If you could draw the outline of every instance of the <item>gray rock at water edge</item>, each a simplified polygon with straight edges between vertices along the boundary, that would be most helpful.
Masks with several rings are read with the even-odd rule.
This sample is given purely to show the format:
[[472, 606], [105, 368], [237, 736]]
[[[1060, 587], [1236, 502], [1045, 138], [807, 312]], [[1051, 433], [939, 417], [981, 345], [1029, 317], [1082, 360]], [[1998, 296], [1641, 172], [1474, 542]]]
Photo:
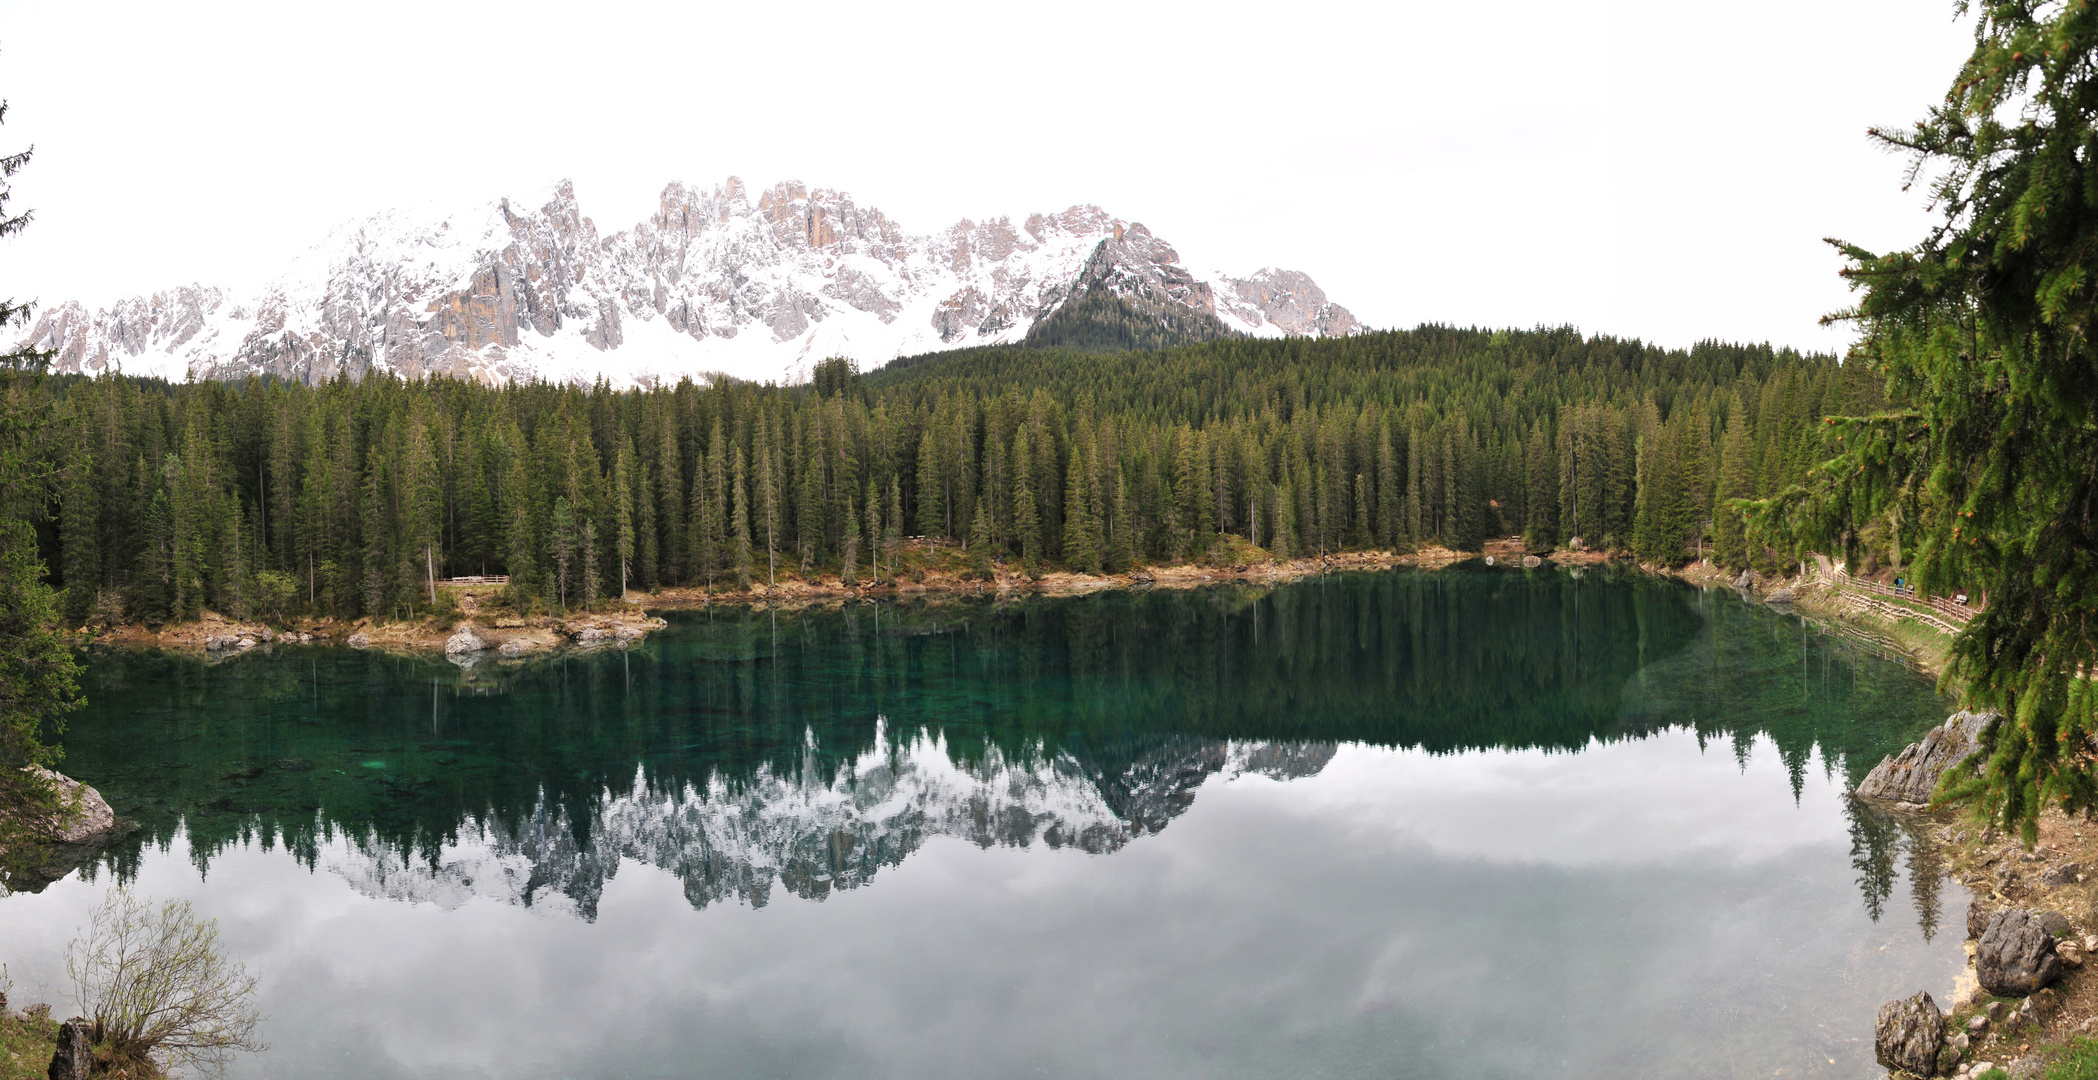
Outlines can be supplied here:
[[60, 1027], [56, 1050], [47, 1070], [48, 1080], [88, 1080], [93, 1063], [91, 1034], [92, 1026], [90, 1021], [78, 1017], [65, 1021]]
[[1994, 915], [1978, 943], [1975, 959], [1976, 972], [1982, 988], [1993, 995], [2005, 997], [2023, 997], [2048, 986], [2060, 977], [2063, 966], [2055, 951], [2055, 940], [2035, 913], [2019, 908], [2005, 908]]
[[2072, 929], [2072, 925], [2067, 917], [2059, 911], [2051, 910], [2037, 913], [2035, 917], [2046, 932], [2051, 935], [2058, 938], [2066, 934]]
[[350, 635], [346, 643], [351, 648], [361, 649], [370, 647], [371, 643], [369, 635], [362, 632]]
[[1752, 587], [1756, 580], [1756, 576], [1750, 569], [1744, 569], [1734, 582], [1734, 588], [1746, 590]]
[[76, 811], [51, 839], [60, 844], [83, 844], [104, 836], [116, 828], [117, 821], [112, 809], [95, 788], [51, 770], [35, 767], [37, 772], [56, 786], [61, 804]]
[[1979, 897], [1971, 898], [1966, 917], [1967, 939], [1978, 939], [1985, 933], [1990, 919], [1996, 911], [1993, 907], [1986, 905]]
[[1928, 993], [1920, 991], [1911, 998], [1889, 1000], [1878, 1012], [1875, 1039], [1876, 1058], [1881, 1066], [1923, 1077], [1935, 1076], [1943, 1037], [1943, 1017]]
[[1856, 790], [1857, 796], [1893, 802], [1928, 803], [1941, 777], [1946, 770], [1974, 751], [1983, 730], [1998, 718], [1997, 714], [1961, 711], [1927, 733], [1924, 739], [1885, 759], [1872, 770]]
[[1790, 604], [1796, 601], [1796, 595], [1791, 588], [1779, 588], [1771, 593], [1765, 598], [1767, 603], [1774, 604]]
[[1522, 560], [1522, 566], [1527, 569], [1535, 569], [1541, 567], [1543, 561], [1540, 557], [1533, 555], [1525, 555]]
[[487, 641], [477, 635], [469, 624], [460, 627], [456, 633], [447, 640], [444, 651], [449, 656], [477, 653], [486, 650], [490, 647]]
[[500, 646], [499, 651], [503, 656], [516, 656], [524, 654], [531, 647], [530, 642], [522, 638], [514, 638], [505, 642]]

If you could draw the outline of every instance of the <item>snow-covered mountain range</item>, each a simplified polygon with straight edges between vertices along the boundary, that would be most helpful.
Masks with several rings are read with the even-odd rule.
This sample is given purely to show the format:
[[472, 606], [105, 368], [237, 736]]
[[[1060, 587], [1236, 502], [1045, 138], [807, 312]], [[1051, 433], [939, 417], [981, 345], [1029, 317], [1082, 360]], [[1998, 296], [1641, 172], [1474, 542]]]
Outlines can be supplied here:
[[1048, 845], [1103, 855], [1164, 827], [1192, 804], [1197, 789], [1212, 776], [1263, 775], [1280, 781], [1318, 774], [1336, 752], [1332, 744], [1246, 743], [1169, 736], [1107, 770], [1063, 752], [1020, 761], [992, 752], [982, 762], [958, 763], [941, 737], [924, 730], [893, 742], [878, 731], [872, 748], [828, 780], [813, 763], [795, 776], [764, 769], [748, 779], [670, 791], [653, 790], [639, 774], [628, 791], [606, 791], [582, 825], [544, 803], [526, 820], [466, 822], [435, 857], [409, 857], [375, 838], [351, 839], [322, 856], [321, 863], [365, 895], [453, 908], [480, 897], [593, 920], [605, 885], [627, 859], [677, 874], [693, 907], [732, 900], [763, 906], [777, 889], [811, 900], [870, 883], [879, 869], [897, 865], [935, 836], [955, 837], [982, 847]]
[[311, 382], [374, 370], [401, 374], [647, 385], [715, 372], [761, 381], [800, 381], [823, 357], [848, 356], [871, 368], [899, 356], [1024, 339], [1030, 327], [1072, 301], [1100, 290], [1130, 300], [1139, 311], [1177, 304], [1213, 331], [1264, 336], [1349, 334], [1361, 325], [1302, 272], [1266, 269], [1245, 277], [1189, 270], [1170, 243], [1089, 204], [1047, 214], [961, 223], [920, 236], [839, 191], [782, 182], [752, 197], [739, 179], [708, 190], [670, 183], [650, 218], [624, 231], [601, 234], [564, 181], [534, 207], [504, 199], [464, 213], [390, 211], [342, 226], [251, 297], [196, 283], [92, 309], [73, 301], [43, 308], [27, 343], [56, 352], [54, 371], [93, 374], [111, 371], [181, 380], [268, 374]]

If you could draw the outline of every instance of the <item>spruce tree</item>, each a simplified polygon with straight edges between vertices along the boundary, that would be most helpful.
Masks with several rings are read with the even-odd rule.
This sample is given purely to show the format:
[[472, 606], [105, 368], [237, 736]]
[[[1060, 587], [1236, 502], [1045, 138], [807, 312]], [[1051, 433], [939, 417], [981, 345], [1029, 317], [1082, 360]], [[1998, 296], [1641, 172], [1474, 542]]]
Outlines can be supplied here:
[[73, 434], [73, 446], [60, 480], [62, 571], [64, 584], [63, 609], [67, 622], [76, 626], [84, 621], [93, 607], [101, 576], [102, 539], [99, 509], [100, 499], [91, 452], [84, 433], [76, 430]]
[[858, 515], [849, 502], [846, 507], [845, 526], [841, 556], [841, 583], [848, 587], [856, 586], [858, 582], [858, 562], [863, 535]]
[[900, 484], [897, 478], [892, 476], [889, 483], [887, 506], [884, 518], [883, 548], [885, 561], [888, 565], [891, 579], [895, 577], [900, 566], [903, 540], [902, 532], [904, 515]]
[[638, 564], [639, 583], [645, 589], [654, 589], [660, 583], [661, 563], [658, 547], [659, 532], [653, 495], [654, 485], [650, 464], [643, 462], [637, 480], [638, 492], [634, 500], [637, 508], [634, 530], [638, 546], [634, 556]]
[[686, 566], [687, 530], [684, 513], [683, 466], [675, 419], [661, 423], [652, 504], [661, 509], [654, 513], [658, 545], [658, 565], [655, 575], [655, 583], [671, 584], [687, 580], [690, 572]]
[[1105, 568], [1112, 573], [1124, 573], [1132, 569], [1136, 562], [1135, 531], [1127, 480], [1121, 466], [1117, 464], [1114, 469], [1105, 561]]
[[973, 573], [982, 581], [993, 578], [992, 549], [987, 501], [978, 500], [976, 506], [968, 539], [969, 562]]
[[1376, 455], [1377, 495], [1374, 544], [1394, 551], [1399, 547], [1403, 507], [1402, 482], [1392, 442], [1393, 433], [1387, 422], [1379, 432]]
[[630, 569], [635, 556], [636, 534], [634, 519], [634, 492], [636, 479], [633, 474], [633, 450], [630, 442], [619, 447], [616, 454], [612, 482], [614, 503], [613, 516], [615, 531], [615, 547], [618, 564], [621, 600], [628, 598]]
[[870, 568], [869, 579], [871, 583], [879, 585], [882, 580], [881, 569], [884, 560], [881, 548], [884, 535], [881, 518], [880, 497], [875, 478], [870, 474], [867, 480], [865, 496], [863, 504], [867, 523], [865, 537], [868, 546]]
[[1042, 525], [1031, 478], [1032, 473], [1028, 438], [1023, 428], [1014, 441], [1014, 471], [1013, 508], [1014, 531], [1024, 568], [1030, 577], [1037, 577], [1041, 573], [1044, 554], [1042, 550]]
[[1064, 488], [1064, 504], [1063, 562], [1073, 573], [1091, 573], [1099, 570], [1099, 551], [1094, 545], [1094, 530], [1089, 513], [1091, 496], [1082, 457], [1075, 449], [1069, 460]]
[[1714, 511], [1715, 540], [1712, 558], [1717, 565], [1731, 569], [1743, 568], [1750, 562], [1747, 529], [1740, 502], [1753, 496], [1754, 466], [1748, 420], [1744, 405], [1738, 393], [1731, 399], [1720, 455], [1720, 475], [1717, 504]]
[[580, 542], [582, 564], [579, 583], [581, 604], [586, 611], [598, 606], [600, 573], [598, 559], [598, 539], [594, 522], [586, 517], [582, 522]]
[[555, 498], [549, 534], [556, 597], [561, 610], [565, 614], [571, 594], [570, 587], [580, 539], [572, 504], [566, 495]]
[[[60, 733], [65, 713], [79, 706], [78, 665], [57, 627], [57, 599], [46, 581], [31, 515], [31, 500], [49, 484], [47, 470], [35, 456], [50, 414], [43, 373], [49, 354], [21, 348], [0, 356], [0, 861], [0, 871], [11, 877], [34, 857], [24, 841], [48, 837], [51, 825], [64, 819], [55, 786], [38, 770], [56, 764], [61, 751], [44, 740], [46, 731]], [[8, 215], [9, 180], [29, 161], [29, 151], [0, 157], [0, 239], [19, 233], [29, 221], [29, 213]], [[0, 328], [22, 327], [30, 314], [29, 306], [0, 300]], [[0, 102], [0, 121], [4, 121], [6, 104]]]
[[739, 440], [733, 452], [733, 464], [730, 485], [733, 507], [730, 528], [730, 560], [739, 591], [749, 590], [752, 582], [753, 566], [753, 545], [748, 502], [745, 452]]
[[2098, 730], [2098, 700], [2090, 675], [2098, 660], [2098, 631], [2089, 616], [2098, 588], [2098, 533], [2092, 510], [2098, 494], [2098, 348], [2090, 339], [2093, 281], [2098, 278], [2098, 68], [2098, 13], [2087, 5], [2010, 0], [1978, 6], [1974, 48], [1942, 100], [1911, 128], [1874, 131], [1881, 143], [1913, 155], [1914, 174], [1931, 178], [1934, 207], [1945, 215], [1921, 242], [1884, 255], [1841, 243], [1860, 302], [1839, 316], [1862, 325], [1854, 357], [1884, 379], [1895, 407], [1832, 420], [1827, 430], [1837, 455], [1771, 507], [1790, 527], [1766, 535], [1792, 552], [1809, 543], [1831, 548], [1883, 521], [1893, 527], [1923, 589], [1987, 595], [1987, 605], [1955, 639], [1944, 682], [1971, 707], [1996, 709], [2009, 718], [1981, 735], [1987, 766], [1976, 776], [1948, 769], [1949, 798], [1971, 799], [2032, 843], [2039, 813], [2051, 804], [2071, 813], [2098, 808], [2098, 765], [2087, 751]]

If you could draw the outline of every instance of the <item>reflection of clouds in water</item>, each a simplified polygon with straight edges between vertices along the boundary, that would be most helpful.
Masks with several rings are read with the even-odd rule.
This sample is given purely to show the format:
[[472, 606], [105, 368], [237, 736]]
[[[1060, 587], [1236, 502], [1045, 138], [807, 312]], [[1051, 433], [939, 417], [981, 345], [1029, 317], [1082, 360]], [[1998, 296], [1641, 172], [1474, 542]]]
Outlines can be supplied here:
[[943, 736], [924, 731], [892, 743], [878, 728], [871, 748], [827, 780], [812, 760], [792, 776], [764, 767], [732, 786], [716, 773], [705, 786], [670, 792], [651, 790], [639, 768], [627, 792], [605, 792], [586, 822], [578, 823], [544, 801], [520, 821], [487, 818], [462, 824], [459, 839], [426, 856], [403, 852], [371, 835], [325, 850], [320, 863], [365, 895], [454, 909], [477, 897], [524, 905], [540, 911], [594, 918], [606, 885], [626, 859], [676, 875], [694, 908], [730, 899], [763, 907], [777, 887], [809, 900], [868, 883], [880, 868], [899, 864], [932, 836], [956, 837], [981, 847], [1072, 847], [1095, 855], [1115, 851], [1137, 836], [1157, 831], [1188, 808], [1196, 788], [1213, 775], [1259, 774], [1281, 779], [1316, 774], [1334, 754], [1330, 744], [1241, 743], [1165, 737], [1113, 775], [1097, 776], [1069, 752], [1016, 759], [991, 746], [979, 761], [957, 761]]
[[[1820, 775], [1796, 808], [1782, 762], [1759, 746], [1744, 775], [1725, 746], [1703, 752], [1686, 736], [1661, 738], [1662, 757], [1631, 754], [1623, 743], [1485, 768], [1465, 757], [1346, 746], [1322, 770], [1274, 745], [1183, 742], [1129, 766], [1147, 777], [1201, 773], [1194, 786], [1132, 789], [1197, 797], [1164, 831], [1102, 859], [1040, 843], [982, 845], [973, 813], [943, 815], [962, 832], [925, 835], [910, 859], [846, 902], [694, 905], [675, 868], [633, 864], [603, 881], [595, 920], [539, 917], [503, 896], [464, 896], [457, 911], [375, 897], [249, 844], [213, 860], [207, 889], [182, 842], [142, 865], [140, 887], [157, 896], [191, 898], [224, 922], [230, 948], [264, 974], [273, 1050], [241, 1063], [244, 1076], [728, 1075], [1265, 1077], [1314, 1074], [1453, 1078], [1860, 1074], [1871, 1066], [1870, 1023], [1879, 1000], [1949, 983], [1963, 962], [1956, 940], [1923, 947], [1912, 927], [1866, 919], [1845, 856], [1846, 833]], [[893, 788], [838, 783], [776, 792], [787, 820], [825, 827], [854, 813], [891, 822], [919, 790], [969, 798], [1054, 780], [1053, 762], [958, 767], [922, 758], [937, 742], [899, 756]], [[56, 953], [101, 889], [72, 879], [5, 912], [0, 943], [19, 980], [61, 985]], [[1704, 846], [1683, 831], [1706, 827], [1696, 807], [1674, 821], [1641, 803], [1687, 791], [1733, 806], [1735, 834], [1764, 830], [1784, 838], [1744, 850]], [[1462, 820], [1496, 790], [1533, 816], [1469, 825]], [[1552, 774], [1594, 767], [1623, 782], [1589, 788]], [[1605, 803], [1584, 818], [1532, 789]], [[1255, 764], [1317, 776], [1287, 784], [1251, 774]], [[1656, 770], [1670, 773], [1665, 796], [1632, 782]], [[1091, 811], [1136, 796], [1104, 783]], [[681, 801], [623, 802], [642, 820]], [[1448, 784], [1417, 770], [1420, 759], [1453, 767]], [[1564, 861], [1537, 855], [1527, 834], [1545, 837]], [[1644, 844], [1608, 833], [1654, 830]], [[323, 859], [353, 859], [339, 839]]]
[[1446, 755], [1348, 745], [1341, 747], [1315, 787], [1283, 807], [1346, 823], [1358, 842], [1385, 851], [1423, 845], [1440, 854], [1507, 863], [1535, 863], [1564, 867], [1621, 866], [1699, 858], [1755, 863], [1803, 845], [1847, 844], [1841, 781], [1809, 783], [1795, 804], [1786, 771], [1776, 767], [1775, 749], [1758, 737], [1749, 769], [1739, 768], [1729, 746], [1698, 747], [1694, 733], [1678, 729], [1635, 740], [1594, 743], [1576, 755], [1542, 750], [1470, 752]]

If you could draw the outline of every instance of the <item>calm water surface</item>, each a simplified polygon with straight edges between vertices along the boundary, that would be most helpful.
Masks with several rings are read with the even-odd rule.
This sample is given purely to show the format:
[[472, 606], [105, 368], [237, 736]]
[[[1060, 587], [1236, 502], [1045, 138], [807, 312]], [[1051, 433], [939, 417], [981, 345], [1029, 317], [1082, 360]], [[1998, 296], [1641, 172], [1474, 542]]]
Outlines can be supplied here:
[[741, 609], [683, 613], [643, 648], [467, 667], [334, 649], [290, 648], [211, 665], [160, 655], [96, 655], [64, 762], [142, 828], [96, 868], [0, 903], [0, 949], [21, 1000], [66, 1001], [61, 947], [112, 882], [195, 901], [264, 981], [270, 1051], [242, 1060], [237, 1075], [316, 1077], [1662, 1077], [1867, 1075], [1876, 1005], [1922, 987], [1944, 997], [1964, 963], [1954, 916], [1966, 901], [1916, 836], [1847, 803], [1845, 789], [1948, 711], [1923, 677], [1797, 619], [1647, 577], [1473, 568], [1337, 576], [1295, 585], [779, 613]]

